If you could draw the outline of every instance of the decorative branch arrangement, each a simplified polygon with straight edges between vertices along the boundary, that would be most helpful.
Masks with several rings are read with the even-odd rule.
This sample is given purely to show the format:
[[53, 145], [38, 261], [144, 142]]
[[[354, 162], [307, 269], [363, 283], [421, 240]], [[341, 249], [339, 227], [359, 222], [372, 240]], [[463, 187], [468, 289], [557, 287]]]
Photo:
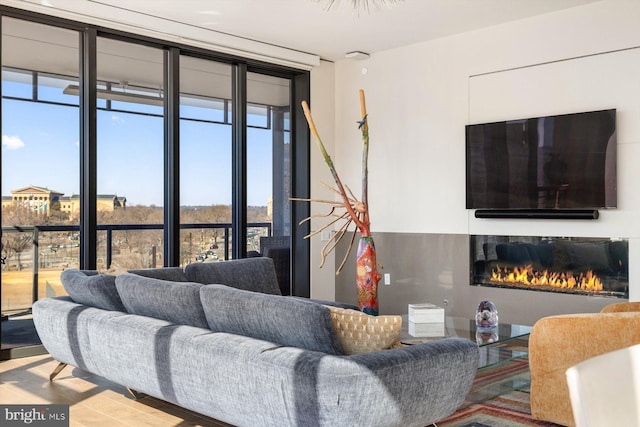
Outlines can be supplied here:
[[[363, 10], [369, 13], [372, 6], [378, 8], [382, 6], [390, 7], [396, 3], [402, 2], [405, 0], [350, 0], [351, 5], [353, 9], [359, 12]], [[331, 10], [339, 5], [340, 0], [315, 0], [318, 2], [326, 2], [325, 10]]]
[[[377, 287], [380, 276], [377, 270], [376, 252], [370, 230], [370, 222], [368, 200], [368, 167], [369, 133], [364, 90], [359, 90], [362, 119], [357, 122], [361, 133], [363, 146], [362, 155], [362, 192], [361, 201], [356, 198], [350, 188], [342, 183], [331, 158], [327, 152], [313, 120], [307, 101], [302, 101], [302, 107], [311, 132], [318, 147], [333, 177], [336, 187], [331, 186], [323, 182], [321, 184], [340, 196], [340, 200], [330, 200], [295, 198], [290, 200], [304, 201], [322, 203], [330, 205], [330, 211], [326, 214], [313, 215], [303, 220], [300, 224], [318, 217], [332, 219], [319, 229], [304, 237], [309, 238], [320, 233], [342, 221], [344, 222], [322, 248], [321, 255], [322, 259], [320, 267], [324, 265], [327, 257], [336, 247], [349, 230], [349, 226], [353, 223], [361, 235], [358, 247], [356, 267], [358, 299], [361, 310], [369, 314], [378, 315]], [[337, 270], [336, 275], [341, 272], [351, 252], [355, 238], [354, 233], [345, 256]]]

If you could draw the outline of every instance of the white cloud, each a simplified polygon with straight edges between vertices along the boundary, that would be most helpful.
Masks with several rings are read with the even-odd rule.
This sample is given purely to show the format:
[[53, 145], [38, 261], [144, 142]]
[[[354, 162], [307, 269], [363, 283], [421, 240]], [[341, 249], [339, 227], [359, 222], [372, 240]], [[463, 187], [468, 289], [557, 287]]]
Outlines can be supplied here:
[[16, 150], [24, 147], [25, 145], [21, 138], [17, 136], [2, 135], [2, 145], [6, 147], [10, 150]]
[[121, 116], [114, 114], [112, 114], [111, 117], [112, 121], [115, 121], [121, 123], [125, 123], [126, 121]]

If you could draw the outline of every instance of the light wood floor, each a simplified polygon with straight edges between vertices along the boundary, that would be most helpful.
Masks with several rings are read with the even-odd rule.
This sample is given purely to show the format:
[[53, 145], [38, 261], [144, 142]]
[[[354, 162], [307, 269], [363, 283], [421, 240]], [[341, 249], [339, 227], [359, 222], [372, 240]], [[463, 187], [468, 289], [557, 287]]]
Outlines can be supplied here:
[[211, 419], [160, 400], [150, 397], [134, 400], [128, 397], [126, 388], [74, 367], [68, 366], [57, 376], [53, 382], [49, 382], [49, 375], [58, 364], [48, 355], [42, 355], [3, 361], [0, 362], [0, 404], [70, 404], [70, 426], [83, 426], [92, 427], [151, 426], [155, 427], [178, 426], [232, 427], [227, 424]]

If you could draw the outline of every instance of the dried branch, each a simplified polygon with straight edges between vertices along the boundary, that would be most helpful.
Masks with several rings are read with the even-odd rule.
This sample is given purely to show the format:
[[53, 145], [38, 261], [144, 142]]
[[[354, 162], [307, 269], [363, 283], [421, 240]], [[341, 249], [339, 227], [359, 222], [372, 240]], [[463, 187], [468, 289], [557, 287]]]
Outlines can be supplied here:
[[340, 228], [335, 234], [331, 236], [331, 237], [323, 247], [321, 251], [322, 261], [321, 268], [326, 258], [335, 248], [343, 238], [349, 226], [353, 222], [350, 217]]
[[[341, 201], [304, 198], [291, 198], [290, 200], [324, 203], [332, 205], [331, 211], [327, 214], [313, 214], [299, 223], [301, 224], [313, 218], [327, 218], [334, 217], [331, 221], [315, 231], [308, 234], [305, 238], [309, 238], [318, 234], [345, 218], [345, 222], [331, 238], [322, 246], [320, 268], [324, 265], [326, 258], [337, 246], [344, 237], [351, 223], [355, 224], [356, 230], [359, 230], [362, 237], [371, 237], [368, 201], [368, 166], [369, 132], [364, 91], [359, 90], [362, 119], [358, 122], [362, 137], [363, 144], [362, 161], [362, 197], [360, 202], [347, 185], [343, 185], [331, 158], [328, 154], [316, 128], [307, 101], [302, 101], [302, 107], [311, 132], [318, 147], [333, 177], [336, 188], [321, 182], [324, 187], [339, 195]], [[354, 232], [351, 238], [347, 253], [336, 272], [338, 275], [343, 268], [353, 248], [356, 233]], [[345, 212], [339, 216], [334, 213], [337, 208], [344, 208]]]
[[344, 214], [338, 217], [326, 224], [324, 226], [317, 230], [310, 233], [304, 237], [306, 239], [314, 236], [320, 233], [327, 228], [331, 226], [340, 220], [348, 217], [348, 213], [345, 212]]
[[368, 163], [369, 137], [367, 115], [364, 90], [359, 90], [362, 119], [359, 123], [359, 127], [361, 131], [363, 143], [362, 158], [362, 204], [364, 205], [363, 222], [368, 230], [370, 222], [369, 220], [368, 199]]
[[353, 247], [353, 246], [355, 239], [356, 234], [354, 233], [353, 232], [351, 239], [347, 252], [340, 265], [336, 271], [336, 275], [337, 275], [341, 272], [344, 267]]
[[310, 130], [314, 137], [316, 143], [320, 150], [325, 162], [329, 168], [334, 180], [343, 200], [343, 202], [352, 220], [361, 231], [364, 234], [369, 235], [369, 231], [364, 228], [364, 225], [357, 216], [348, 198], [342, 183], [331, 158], [328, 154], [318, 132], [314, 122], [308, 105], [306, 101], [302, 101], [302, 105]]
[[289, 200], [296, 201], [303, 201], [312, 202], [323, 203], [332, 204], [338, 206], [344, 206], [344, 203], [340, 201], [332, 200], [310, 199], [312, 198], [289, 198]]
[[333, 214], [335, 212], [336, 208], [337, 207], [332, 207], [330, 211], [326, 214], [315, 214], [308, 217], [302, 220], [297, 224], [300, 225], [314, 218], [325, 218], [333, 216], [337, 216]]

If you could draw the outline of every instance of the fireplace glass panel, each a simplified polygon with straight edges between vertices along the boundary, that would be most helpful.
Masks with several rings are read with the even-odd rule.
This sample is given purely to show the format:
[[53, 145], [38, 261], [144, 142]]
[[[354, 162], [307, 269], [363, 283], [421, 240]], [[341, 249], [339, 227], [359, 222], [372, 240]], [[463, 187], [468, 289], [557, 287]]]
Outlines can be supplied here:
[[471, 285], [568, 293], [628, 298], [628, 241], [624, 239], [508, 236], [471, 235]]

